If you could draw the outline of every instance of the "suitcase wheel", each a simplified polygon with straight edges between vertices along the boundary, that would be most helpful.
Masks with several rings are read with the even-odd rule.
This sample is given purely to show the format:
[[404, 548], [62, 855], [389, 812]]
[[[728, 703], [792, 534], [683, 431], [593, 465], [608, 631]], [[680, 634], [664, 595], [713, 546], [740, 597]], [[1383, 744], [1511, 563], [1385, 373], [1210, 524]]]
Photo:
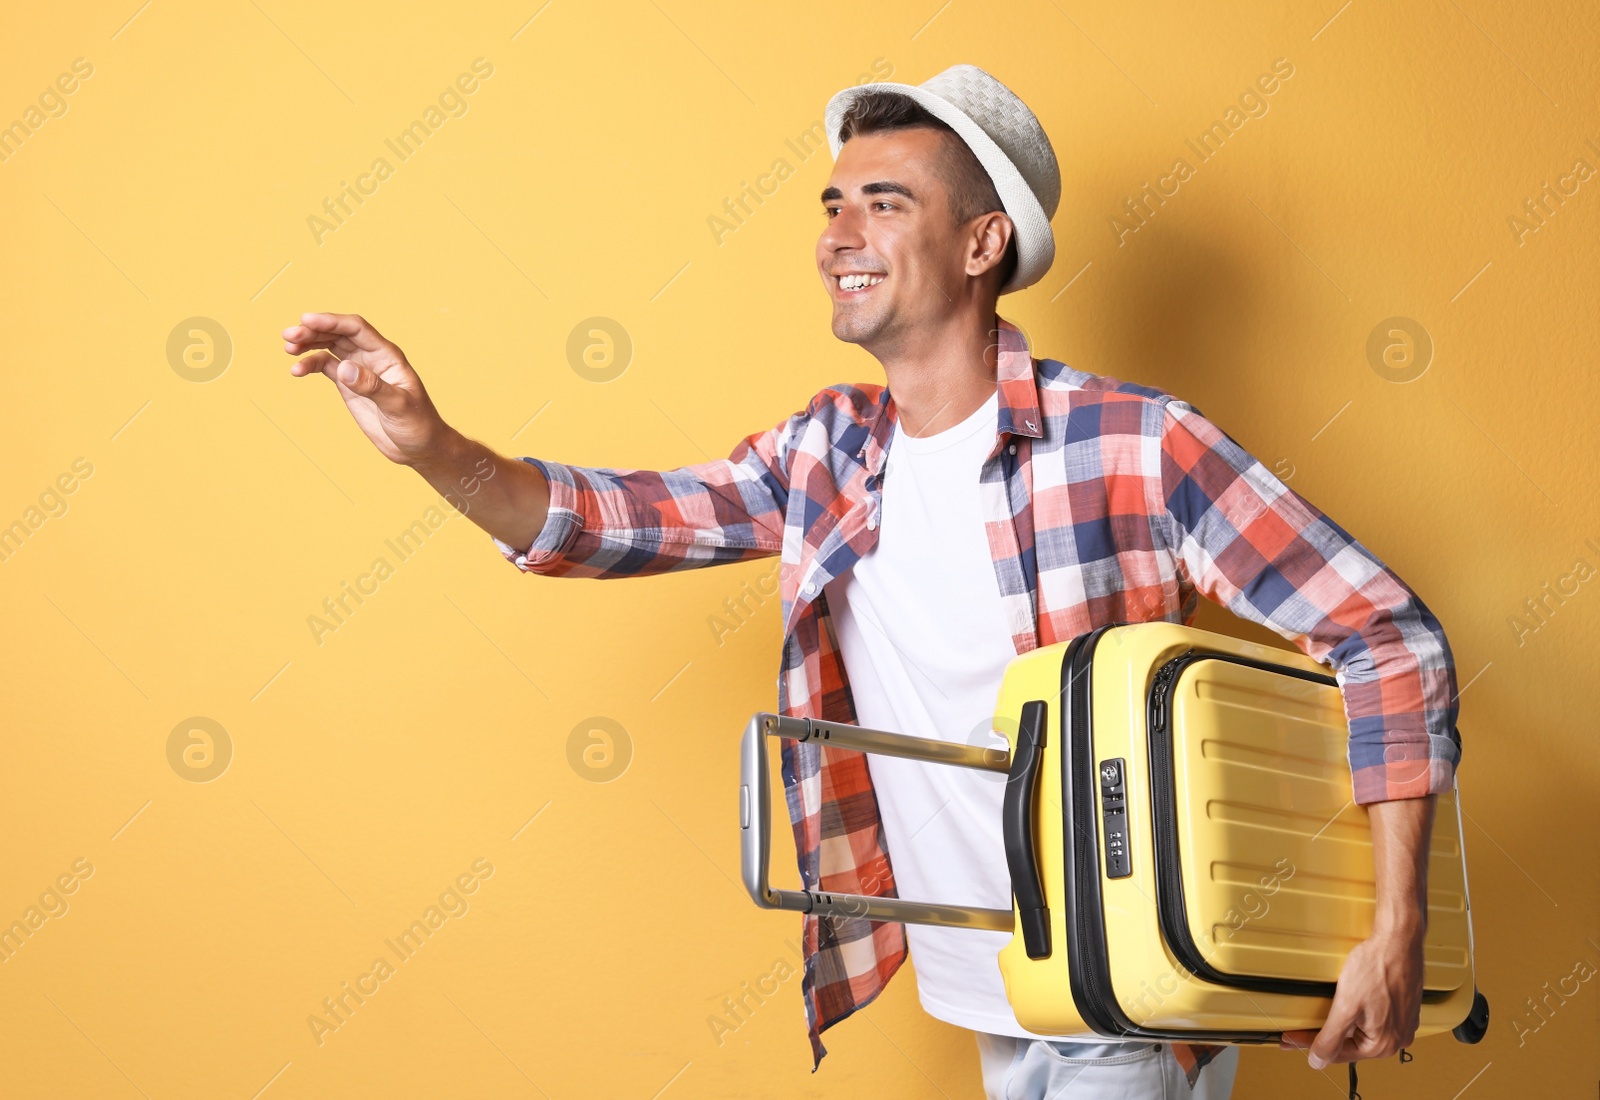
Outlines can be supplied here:
[[1486, 1033], [1489, 1019], [1489, 1003], [1481, 991], [1475, 990], [1473, 1002], [1467, 1018], [1453, 1030], [1452, 1034], [1460, 1041], [1467, 1044], [1477, 1044]]

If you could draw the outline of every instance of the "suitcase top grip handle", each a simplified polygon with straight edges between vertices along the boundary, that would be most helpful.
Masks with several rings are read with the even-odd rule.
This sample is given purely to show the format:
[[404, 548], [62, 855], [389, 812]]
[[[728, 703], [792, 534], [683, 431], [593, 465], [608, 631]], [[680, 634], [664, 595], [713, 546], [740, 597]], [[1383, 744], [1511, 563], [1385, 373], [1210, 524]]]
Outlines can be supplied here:
[[1035, 960], [1047, 958], [1051, 955], [1049, 915], [1041, 882], [1033, 836], [1033, 813], [1046, 734], [1046, 702], [1034, 699], [1023, 704], [1003, 801], [1002, 818], [1005, 853], [1018, 913], [1017, 919], [1028, 957]]

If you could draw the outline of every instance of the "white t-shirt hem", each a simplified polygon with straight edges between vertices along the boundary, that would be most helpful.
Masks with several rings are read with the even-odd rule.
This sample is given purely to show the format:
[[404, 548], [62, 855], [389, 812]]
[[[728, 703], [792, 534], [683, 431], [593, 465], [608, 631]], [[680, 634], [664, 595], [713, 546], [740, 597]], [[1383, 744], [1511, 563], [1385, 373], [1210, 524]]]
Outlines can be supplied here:
[[1149, 1040], [1121, 1040], [1087, 1032], [1071, 1034], [1041, 1034], [1028, 1031], [1020, 1026], [1015, 1018], [974, 1011], [969, 1007], [946, 1004], [922, 992], [919, 987], [919, 1000], [925, 1012], [936, 1019], [969, 1030], [1028, 1039], [1074, 1042], [1119, 1043], [1126, 1045], [1144, 1045]]

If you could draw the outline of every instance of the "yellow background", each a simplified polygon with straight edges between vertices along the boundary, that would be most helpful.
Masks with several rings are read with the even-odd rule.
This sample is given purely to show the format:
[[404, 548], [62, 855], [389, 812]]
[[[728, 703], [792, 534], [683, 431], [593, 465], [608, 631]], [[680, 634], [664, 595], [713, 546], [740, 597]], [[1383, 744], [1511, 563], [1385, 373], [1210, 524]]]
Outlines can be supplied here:
[[[812, 1077], [797, 978], [782, 979], [800, 919], [755, 910], [738, 886], [734, 743], [750, 712], [772, 707], [780, 637], [776, 597], [720, 639], [709, 621], [772, 563], [605, 584], [520, 576], [465, 519], [427, 530], [428, 486], [374, 453], [323, 378], [292, 379], [277, 333], [305, 310], [360, 311], [406, 350], [451, 423], [505, 453], [659, 469], [723, 453], [838, 380], [882, 381], [876, 362], [832, 338], [811, 257], [830, 156], [786, 153], [835, 91], [882, 66], [915, 83], [958, 61], [989, 68], [1039, 113], [1062, 163], [1056, 265], [1042, 283], [1002, 303], [1043, 355], [1186, 397], [1396, 569], [1442, 618], [1459, 663], [1478, 967], [1496, 1016], [1482, 1046], [1422, 1040], [1413, 1063], [1364, 1066], [1367, 1096], [1589, 1096], [1596, 1082], [1600, 981], [1535, 1015], [1530, 1000], [1600, 956], [1594, 686], [1600, 617], [1594, 304], [1600, 177], [1590, 177], [1521, 243], [1507, 220], [1581, 158], [1600, 168], [1596, 9], [1585, 3], [1250, 4], [924, 3], [750, 5], [664, 0], [430, 6], [126, 2], [9, 8], [0, 27], [0, 122], [21, 116], [80, 57], [94, 72], [0, 164], [7, 289], [0, 525], [24, 519], [80, 457], [94, 470], [0, 564], [5, 616], [0, 923], [19, 919], [81, 858], [94, 870], [0, 969], [0, 1096], [100, 1096], [979, 1096], [972, 1038], [921, 1013], [908, 970], [873, 1007], [828, 1033], [829, 1057]], [[307, 1022], [480, 857], [494, 870], [451, 918], [320, 1046]], [[1298, 1053], [1246, 1051], [1235, 1096], [1343, 1095], [1342, 1066], [1318, 1081]], [[634, 345], [625, 373], [598, 385], [569, 366], [568, 334], [591, 316], [616, 320]], [[1415, 320], [1436, 350], [1421, 376], [1397, 384], [1368, 361], [1368, 334], [1391, 316]], [[234, 348], [220, 377], [190, 382], [168, 361], [169, 334], [194, 316], [220, 324]], [[494, 74], [403, 164], [385, 147], [481, 56]], [[1295, 71], [1205, 164], [1184, 149], [1281, 57]], [[167, 753], [198, 716], [221, 724], [233, 746], [226, 772], [197, 783]], [[619, 778], [594, 783], [568, 753], [598, 717], [621, 723], [633, 747]], [[1110, 219], [1180, 156], [1196, 170], [1145, 226], [1119, 239]], [[395, 172], [320, 244], [307, 218], [385, 154]], [[795, 173], [719, 243], [706, 220], [783, 156]], [[307, 621], [382, 555], [394, 571], [320, 644]], [[719, 1043], [710, 1022], [728, 997], [776, 973], [779, 990]], [[1569, 591], [1534, 631], [1512, 623], [1547, 582]], [[429, 533], [403, 562], [384, 544], [419, 519]], [[1271, 639], [1208, 604], [1199, 625]]]

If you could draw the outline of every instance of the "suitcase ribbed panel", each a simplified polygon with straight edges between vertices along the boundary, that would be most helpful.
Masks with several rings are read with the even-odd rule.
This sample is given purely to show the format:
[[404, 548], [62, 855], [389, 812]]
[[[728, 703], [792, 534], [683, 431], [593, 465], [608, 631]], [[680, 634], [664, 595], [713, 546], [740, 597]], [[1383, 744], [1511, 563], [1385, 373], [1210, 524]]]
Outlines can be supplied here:
[[[1222, 973], [1333, 983], [1349, 950], [1371, 931], [1374, 908], [1372, 844], [1366, 808], [1353, 805], [1347, 758], [1347, 724], [1338, 687], [1223, 660], [1200, 660], [1187, 665], [1174, 682], [1171, 701], [1180, 857], [1190, 934], [1206, 961]], [[1425, 989], [1452, 990], [1471, 980], [1461, 855], [1453, 794], [1439, 798], [1430, 853], [1428, 932], [1424, 943]]]

